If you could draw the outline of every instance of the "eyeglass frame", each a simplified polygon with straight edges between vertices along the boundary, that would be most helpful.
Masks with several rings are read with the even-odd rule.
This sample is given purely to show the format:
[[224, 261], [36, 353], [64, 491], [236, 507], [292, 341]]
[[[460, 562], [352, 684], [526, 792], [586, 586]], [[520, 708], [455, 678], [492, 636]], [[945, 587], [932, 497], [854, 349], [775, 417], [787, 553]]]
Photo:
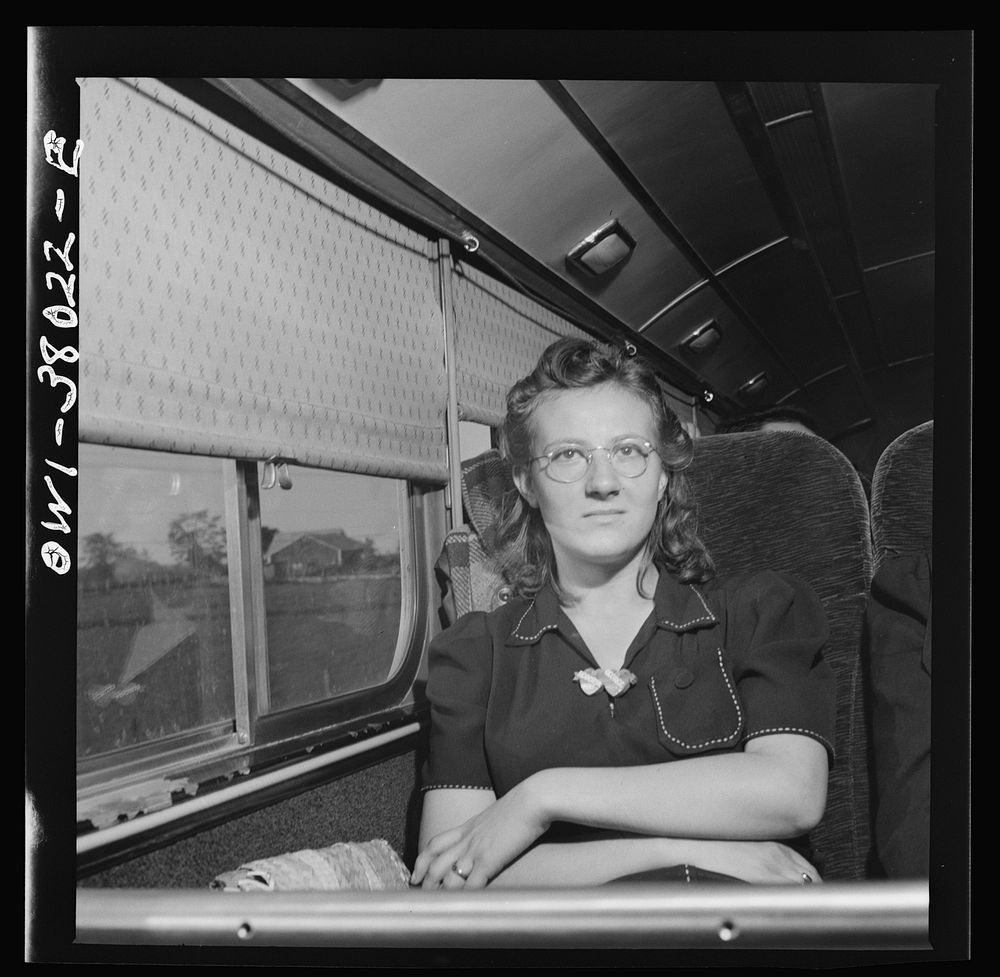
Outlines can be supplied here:
[[[648, 459], [651, 453], [658, 453], [657, 447], [647, 440], [638, 438], [630, 438], [626, 437], [617, 442], [613, 442], [611, 447], [600, 445], [587, 447], [573, 442], [561, 442], [549, 451], [527, 460], [529, 464], [546, 459], [549, 463], [540, 470], [551, 480], [559, 484], [573, 484], [583, 479], [591, 467], [594, 451], [603, 450], [608, 454], [609, 462], [614, 470], [619, 476], [627, 478], [639, 478], [648, 471]], [[579, 476], [568, 481], [564, 481], [549, 473], [554, 454], [558, 451], [568, 447], [579, 450], [586, 459], [586, 466], [581, 472]], [[629, 444], [646, 449], [644, 453], [640, 453], [645, 463], [642, 471], [632, 475], [621, 472], [615, 465], [613, 459], [613, 451], [620, 446]]]

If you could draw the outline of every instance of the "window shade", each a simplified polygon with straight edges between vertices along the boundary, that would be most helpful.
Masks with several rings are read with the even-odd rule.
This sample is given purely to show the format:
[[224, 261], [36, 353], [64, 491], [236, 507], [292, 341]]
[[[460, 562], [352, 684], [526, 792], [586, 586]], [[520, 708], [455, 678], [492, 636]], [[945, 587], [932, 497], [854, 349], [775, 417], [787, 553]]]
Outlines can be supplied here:
[[456, 339], [456, 380], [460, 419], [493, 425], [501, 423], [506, 411], [506, 395], [510, 387], [534, 368], [540, 355], [549, 344], [564, 336], [590, 338], [588, 334], [526, 296], [468, 266], [461, 266], [452, 277], [452, 297]]
[[289, 456], [302, 464], [381, 475], [446, 482], [445, 416], [447, 383], [435, 268], [427, 240], [219, 119], [161, 83], [150, 80], [87, 79], [81, 82], [80, 322], [80, 439], [112, 444], [233, 457]]
[[[471, 268], [462, 266], [451, 278], [456, 338], [456, 378], [460, 419], [493, 425], [501, 424], [506, 411], [506, 394], [513, 383], [530, 373], [544, 349], [562, 336], [592, 338], [585, 332], [533, 300]], [[693, 419], [691, 402], [661, 382], [660, 387], [667, 401], [690, 431]]]

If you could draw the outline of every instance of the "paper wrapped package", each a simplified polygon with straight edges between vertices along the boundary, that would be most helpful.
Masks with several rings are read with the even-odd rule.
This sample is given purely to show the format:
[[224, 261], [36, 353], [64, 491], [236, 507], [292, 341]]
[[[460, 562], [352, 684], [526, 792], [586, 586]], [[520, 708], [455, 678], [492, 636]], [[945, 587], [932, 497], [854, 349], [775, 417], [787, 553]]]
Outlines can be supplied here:
[[364, 891], [408, 889], [410, 874], [394, 849], [384, 839], [365, 842], [338, 843], [322, 849], [308, 849], [254, 860], [239, 866], [236, 870], [218, 875], [210, 884], [210, 888], [230, 892], [257, 892], [323, 890], [354, 890]]

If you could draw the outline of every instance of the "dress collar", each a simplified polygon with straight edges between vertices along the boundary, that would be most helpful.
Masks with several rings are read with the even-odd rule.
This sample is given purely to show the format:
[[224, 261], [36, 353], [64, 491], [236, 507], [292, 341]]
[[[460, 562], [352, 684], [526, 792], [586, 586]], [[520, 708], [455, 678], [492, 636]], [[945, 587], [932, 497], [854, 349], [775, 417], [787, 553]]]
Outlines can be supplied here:
[[[697, 585], [682, 583], [663, 567], [658, 564], [659, 576], [653, 602], [656, 626], [679, 633], [716, 625], [719, 619], [709, 606]], [[505, 644], [515, 646], [531, 645], [537, 643], [545, 633], [560, 629], [560, 604], [550, 584], [546, 584], [529, 602], [517, 617]]]

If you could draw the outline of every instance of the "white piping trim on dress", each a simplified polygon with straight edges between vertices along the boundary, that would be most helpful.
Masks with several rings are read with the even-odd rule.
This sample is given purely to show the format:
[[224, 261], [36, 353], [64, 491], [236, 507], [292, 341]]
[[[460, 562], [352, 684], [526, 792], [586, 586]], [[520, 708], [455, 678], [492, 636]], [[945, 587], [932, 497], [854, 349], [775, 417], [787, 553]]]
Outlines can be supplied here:
[[464, 789], [487, 790], [495, 789], [490, 785], [447, 784], [433, 784], [420, 787], [421, 791], [425, 791], [437, 789]]
[[820, 734], [810, 729], [799, 727], [770, 727], [746, 733], [743, 738], [744, 742], [763, 735], [767, 735], [783, 733], [790, 733], [800, 735], [806, 735], [821, 742], [829, 749], [831, 753], [835, 753], [832, 743]]
[[669, 740], [686, 749], [699, 749], [729, 740], [739, 731], [743, 723], [742, 710], [725, 668], [722, 648], [718, 646], [717, 651], [718, 662], [730, 695], [737, 712], [737, 724], [733, 731], [725, 736], [708, 740], [698, 744], [689, 744], [669, 733], [665, 726], [662, 709], [655, 685], [655, 678], [650, 676], [650, 686], [659, 720], [663, 733]]
[[714, 614], [709, 607], [706, 600], [698, 589], [694, 584], [690, 584], [691, 588], [699, 598], [708, 615], [711, 620], [715, 621], [716, 619]]
[[531, 636], [526, 636], [519, 633], [519, 629], [525, 618], [535, 605], [535, 601], [534, 598], [528, 606], [512, 632], [510, 636], [521, 640], [532, 641], [536, 639], [543, 633], [547, 631], [555, 630], [559, 626], [552, 624], [544, 625], [537, 633]]
[[704, 616], [690, 620], [681, 624], [669, 620], [665, 618], [659, 619], [657, 623], [679, 629], [689, 627], [695, 624], [707, 621], [717, 622], [717, 619], [700, 592], [693, 584], [688, 584], [698, 597], [706, 611], [707, 616]]

